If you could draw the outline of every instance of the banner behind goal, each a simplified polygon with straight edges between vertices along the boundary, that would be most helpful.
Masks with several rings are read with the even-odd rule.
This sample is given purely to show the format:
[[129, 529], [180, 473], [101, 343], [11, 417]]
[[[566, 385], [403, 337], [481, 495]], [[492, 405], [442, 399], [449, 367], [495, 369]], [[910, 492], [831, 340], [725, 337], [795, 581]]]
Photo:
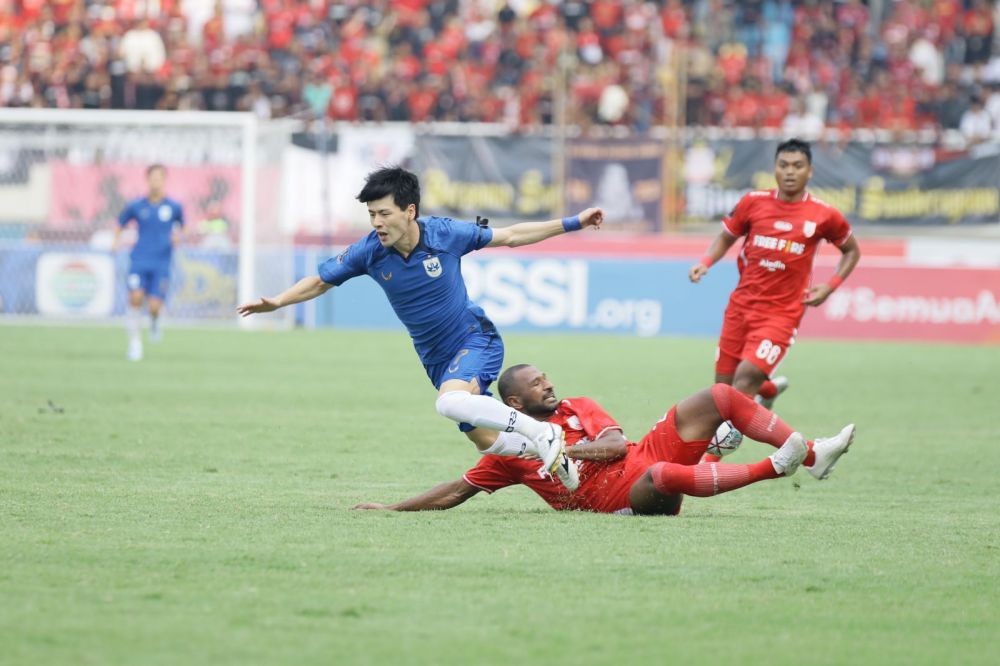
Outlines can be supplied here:
[[[153, 163], [163, 164], [167, 170], [166, 194], [184, 206], [185, 226], [182, 242], [175, 252], [167, 309], [170, 319], [201, 320], [234, 320], [236, 303], [285, 289], [293, 280], [293, 252], [289, 221], [282, 219], [286, 147], [290, 144], [293, 125], [285, 122], [262, 122], [244, 113], [0, 109], [0, 317], [110, 318], [124, 312], [128, 250], [111, 253], [111, 243], [119, 214], [128, 200], [146, 194], [146, 169]], [[291, 323], [291, 309], [258, 320], [281, 324]]]

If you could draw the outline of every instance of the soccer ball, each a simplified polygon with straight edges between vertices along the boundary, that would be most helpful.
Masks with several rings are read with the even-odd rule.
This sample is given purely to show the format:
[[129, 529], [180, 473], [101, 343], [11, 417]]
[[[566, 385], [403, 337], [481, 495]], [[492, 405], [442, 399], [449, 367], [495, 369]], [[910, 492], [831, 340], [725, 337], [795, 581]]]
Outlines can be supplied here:
[[716, 456], [723, 457], [733, 452], [738, 449], [743, 439], [743, 434], [734, 427], [730, 421], [724, 421], [717, 429], [715, 436], [711, 439], [706, 452]]

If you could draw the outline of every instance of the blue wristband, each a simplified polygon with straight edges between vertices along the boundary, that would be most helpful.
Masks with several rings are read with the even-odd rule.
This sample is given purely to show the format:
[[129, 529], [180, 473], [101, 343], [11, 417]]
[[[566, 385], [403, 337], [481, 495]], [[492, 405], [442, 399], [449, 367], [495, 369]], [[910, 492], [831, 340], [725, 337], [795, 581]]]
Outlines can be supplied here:
[[582, 229], [582, 224], [579, 215], [574, 215], [576, 216], [562, 218], [562, 223], [565, 233]]

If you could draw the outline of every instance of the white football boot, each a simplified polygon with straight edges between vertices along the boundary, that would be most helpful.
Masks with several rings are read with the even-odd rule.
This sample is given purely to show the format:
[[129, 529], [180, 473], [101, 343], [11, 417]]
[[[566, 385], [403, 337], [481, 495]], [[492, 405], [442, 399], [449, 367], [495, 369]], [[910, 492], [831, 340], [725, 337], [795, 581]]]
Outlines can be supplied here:
[[778, 376], [771, 379], [777, 390], [775, 396], [771, 398], [764, 398], [758, 394], [754, 398], [757, 403], [763, 406], [767, 409], [771, 410], [776, 399], [787, 390], [789, 383], [788, 378], [784, 376]]
[[774, 453], [769, 457], [776, 472], [785, 476], [792, 476], [807, 456], [809, 450], [805, 439], [799, 432], [793, 432], [782, 446]]
[[535, 439], [535, 443], [543, 463], [540, 472], [546, 472], [555, 476], [569, 491], [575, 491], [579, 485], [579, 474], [576, 466], [565, 454], [565, 442], [563, 432], [560, 426], [547, 422], [548, 431]]
[[814, 445], [815, 461], [813, 465], [806, 468], [810, 474], [818, 480], [826, 480], [841, 456], [847, 452], [854, 439], [856, 428], [855, 424], [848, 424], [837, 435], [827, 438], [815, 438]]
[[143, 357], [143, 346], [140, 339], [134, 339], [129, 341], [127, 355], [128, 360], [133, 361], [141, 361]]

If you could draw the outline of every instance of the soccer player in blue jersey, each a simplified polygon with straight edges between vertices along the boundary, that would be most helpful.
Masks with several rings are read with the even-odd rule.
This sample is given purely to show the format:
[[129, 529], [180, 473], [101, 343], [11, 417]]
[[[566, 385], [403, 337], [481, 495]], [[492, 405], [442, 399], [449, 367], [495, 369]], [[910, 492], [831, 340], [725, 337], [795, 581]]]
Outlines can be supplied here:
[[480, 307], [470, 300], [460, 269], [462, 256], [485, 247], [529, 245], [582, 227], [598, 228], [604, 220], [600, 208], [589, 208], [574, 216], [550, 221], [520, 223], [501, 229], [439, 217], [419, 217], [420, 191], [417, 176], [401, 168], [392, 166], [371, 173], [357, 199], [367, 206], [374, 231], [319, 266], [318, 275], [306, 277], [279, 295], [238, 306], [242, 316], [266, 312], [314, 298], [352, 278], [367, 274], [384, 290], [397, 316], [407, 329], [430, 380], [439, 391], [436, 406], [438, 413], [457, 422], [481, 453], [516, 456], [526, 454], [540, 457], [544, 471], [554, 475], [572, 491], [579, 483], [575, 467], [566, 459], [562, 430], [557, 425], [539, 421], [490, 397], [489, 388], [502, 367], [504, 347], [497, 329]]
[[141, 335], [141, 310], [144, 299], [147, 303], [151, 319], [150, 340], [158, 343], [162, 336], [159, 319], [168, 286], [173, 247], [177, 242], [184, 223], [183, 208], [179, 202], [164, 195], [166, 170], [163, 165], [153, 164], [147, 170], [148, 195], [130, 201], [120, 213], [113, 244], [114, 251], [119, 248], [123, 228], [134, 221], [137, 228], [137, 240], [131, 251], [127, 282], [129, 292], [126, 324], [129, 340], [127, 356], [131, 361], [142, 360], [143, 350]]

